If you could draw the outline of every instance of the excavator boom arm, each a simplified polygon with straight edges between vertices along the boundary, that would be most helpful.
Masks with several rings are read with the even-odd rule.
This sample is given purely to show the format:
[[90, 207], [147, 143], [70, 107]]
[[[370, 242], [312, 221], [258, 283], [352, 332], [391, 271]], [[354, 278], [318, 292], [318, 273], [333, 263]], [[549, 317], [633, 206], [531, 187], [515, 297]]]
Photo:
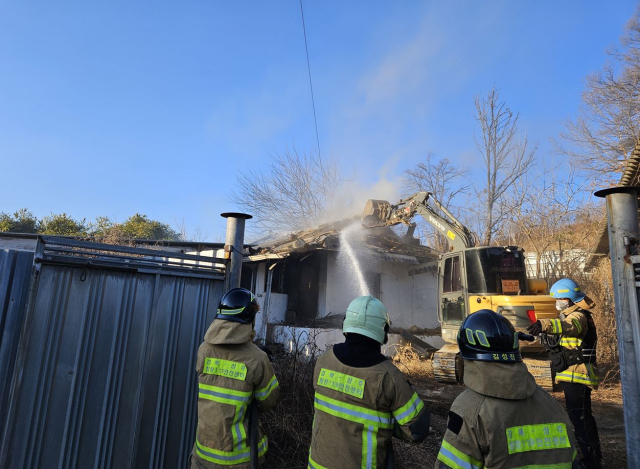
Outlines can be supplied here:
[[[380, 200], [368, 200], [363, 215], [363, 225], [367, 227], [382, 226], [390, 226], [402, 223], [409, 225], [414, 216], [418, 214], [441, 234], [447, 238], [454, 250], [461, 250], [475, 246], [471, 232], [461, 223], [439, 202], [428, 192], [419, 192], [407, 198], [400, 200], [397, 204], [393, 205], [386, 201]], [[445, 214], [447, 218], [443, 217], [427, 204], [429, 200], [440, 210]]]

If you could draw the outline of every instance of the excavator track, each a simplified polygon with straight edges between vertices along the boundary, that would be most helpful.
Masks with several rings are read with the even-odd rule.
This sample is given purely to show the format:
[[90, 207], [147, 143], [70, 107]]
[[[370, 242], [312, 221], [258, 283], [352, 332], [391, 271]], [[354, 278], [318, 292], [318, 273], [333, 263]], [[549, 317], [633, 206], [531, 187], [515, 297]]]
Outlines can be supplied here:
[[523, 357], [523, 361], [527, 367], [529, 371], [534, 377], [537, 384], [543, 389], [547, 391], [553, 391], [553, 378], [549, 360], [529, 358]]
[[[458, 344], [448, 344], [433, 354], [432, 366], [435, 379], [440, 382], [449, 383], [462, 383], [463, 379], [463, 362], [460, 358]], [[534, 377], [538, 385], [547, 391], [553, 391], [553, 378], [548, 360], [535, 358], [522, 358], [529, 371]]]
[[[463, 371], [461, 368], [462, 361], [459, 357], [459, 349], [457, 344], [447, 344], [435, 353], [432, 358], [432, 366], [435, 379], [440, 382], [451, 383], [458, 383], [462, 382]], [[458, 366], [456, 366], [456, 362], [458, 362]]]

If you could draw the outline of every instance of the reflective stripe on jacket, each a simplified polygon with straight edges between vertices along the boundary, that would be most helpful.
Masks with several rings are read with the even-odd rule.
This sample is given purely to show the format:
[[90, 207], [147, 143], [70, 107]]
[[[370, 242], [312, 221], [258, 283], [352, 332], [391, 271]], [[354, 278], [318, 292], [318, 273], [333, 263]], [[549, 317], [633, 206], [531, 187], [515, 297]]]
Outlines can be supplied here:
[[[568, 349], [575, 349], [583, 346], [583, 356], [588, 357], [593, 357], [593, 363], [583, 363], [572, 365], [565, 370], [556, 374], [555, 382], [574, 382], [597, 388], [599, 381], [595, 361], [597, 336], [595, 332], [595, 326], [585, 313], [586, 309], [580, 307], [594, 304], [587, 299], [565, 310], [565, 319], [540, 319], [543, 332], [554, 335], [561, 335], [560, 345]], [[590, 331], [590, 322], [594, 330]]]
[[[216, 320], [211, 325], [199, 349], [196, 367], [198, 374], [198, 424], [196, 440], [193, 450], [193, 457], [198, 459], [199, 466], [215, 469], [232, 466], [236, 469], [244, 469], [250, 460], [248, 413], [249, 407], [253, 402], [263, 413], [275, 405], [279, 391], [278, 383], [267, 355], [250, 341], [252, 325], [220, 320]], [[258, 449], [259, 457], [264, 457], [268, 447], [267, 437], [260, 432]]]
[[445, 435], [434, 468], [471, 469], [492, 468], [569, 469], [577, 465], [574, 437], [568, 415], [556, 400], [536, 385], [535, 381], [523, 363], [509, 364], [481, 362], [465, 360], [464, 379], [468, 389], [458, 396], [452, 405]]
[[370, 367], [357, 368], [345, 365], [338, 360], [331, 349], [318, 359], [314, 372], [315, 397], [314, 401], [315, 413], [308, 467], [312, 469], [383, 469], [388, 447], [394, 435], [407, 441], [415, 442], [411, 425], [422, 417], [427, 411], [422, 401], [409, 384], [403, 374], [388, 360]]

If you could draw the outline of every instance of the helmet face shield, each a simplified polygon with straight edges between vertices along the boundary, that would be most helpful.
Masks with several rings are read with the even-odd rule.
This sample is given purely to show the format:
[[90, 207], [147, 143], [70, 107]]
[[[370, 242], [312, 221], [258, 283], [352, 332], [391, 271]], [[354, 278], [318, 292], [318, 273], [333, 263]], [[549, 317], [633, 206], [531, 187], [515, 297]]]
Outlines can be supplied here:
[[470, 315], [463, 322], [458, 333], [457, 340], [463, 358], [469, 360], [511, 363], [522, 362], [520, 351], [518, 335], [512, 324], [507, 318], [488, 309], [484, 309]]

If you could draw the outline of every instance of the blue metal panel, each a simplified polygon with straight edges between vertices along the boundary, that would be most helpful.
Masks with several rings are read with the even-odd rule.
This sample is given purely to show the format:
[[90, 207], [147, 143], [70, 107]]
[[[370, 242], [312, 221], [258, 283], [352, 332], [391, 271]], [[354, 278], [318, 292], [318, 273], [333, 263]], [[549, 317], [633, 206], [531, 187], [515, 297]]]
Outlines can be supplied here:
[[15, 386], [6, 423], [9, 431], [0, 448], [0, 467], [14, 468], [185, 468], [195, 436], [197, 396], [196, 353], [222, 294], [223, 281], [217, 279], [100, 269], [46, 264], [41, 267], [36, 294], [27, 314], [25, 330], [30, 331], [21, 338], [14, 380]]
[[[0, 250], [0, 422], [5, 422], [12, 375], [17, 351], [31, 277], [33, 262], [33, 253], [10, 250]], [[0, 441], [3, 440], [3, 425], [0, 429]]]

